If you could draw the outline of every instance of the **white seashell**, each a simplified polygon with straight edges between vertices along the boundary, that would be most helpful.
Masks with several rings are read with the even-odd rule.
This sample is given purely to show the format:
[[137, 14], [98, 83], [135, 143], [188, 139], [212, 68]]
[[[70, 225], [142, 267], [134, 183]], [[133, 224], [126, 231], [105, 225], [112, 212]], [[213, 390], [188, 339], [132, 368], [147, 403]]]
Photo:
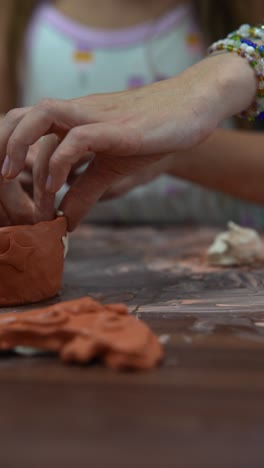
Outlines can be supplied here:
[[207, 259], [210, 264], [220, 266], [228, 266], [248, 264], [252, 263], [259, 258], [262, 250], [262, 242], [260, 237], [255, 230], [241, 227], [232, 222], [228, 222], [228, 231], [217, 235], [216, 239], [208, 250], [207, 255]]

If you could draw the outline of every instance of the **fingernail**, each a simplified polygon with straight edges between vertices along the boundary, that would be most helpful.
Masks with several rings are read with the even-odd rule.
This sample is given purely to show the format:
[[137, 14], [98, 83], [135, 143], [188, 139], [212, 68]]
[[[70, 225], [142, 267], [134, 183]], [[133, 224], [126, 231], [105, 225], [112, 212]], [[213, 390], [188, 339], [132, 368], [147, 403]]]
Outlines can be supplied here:
[[1, 173], [2, 176], [5, 177], [7, 176], [10, 170], [10, 160], [8, 156], [6, 154], [6, 156], [3, 163]]
[[45, 186], [46, 191], [52, 191], [53, 180], [51, 175], [48, 175], [46, 183], [46, 188]]

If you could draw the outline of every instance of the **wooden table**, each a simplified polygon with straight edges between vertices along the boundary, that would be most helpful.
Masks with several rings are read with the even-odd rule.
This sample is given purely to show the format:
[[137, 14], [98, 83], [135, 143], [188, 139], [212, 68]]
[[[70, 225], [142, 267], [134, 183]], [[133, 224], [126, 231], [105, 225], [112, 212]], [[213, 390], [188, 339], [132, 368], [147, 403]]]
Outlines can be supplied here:
[[87, 227], [83, 226], [73, 235], [65, 275], [65, 285], [59, 300], [81, 297], [88, 294], [107, 302], [122, 301], [128, 304], [132, 312], [147, 322], [164, 340], [169, 339], [166, 349], [166, 358], [162, 367], [150, 373], [139, 374], [131, 373], [117, 374], [96, 365], [89, 367], [67, 367], [51, 357], [26, 358], [14, 357], [3, 357], [0, 362], [0, 468], [18, 467], [23, 468], [105, 468], [168, 467], [187, 468], [264, 468], [264, 328], [260, 325], [264, 318], [264, 267], [260, 263], [253, 268], [221, 270], [208, 268], [204, 259], [205, 250], [214, 236], [214, 231], [191, 229], [182, 230], [145, 228], [119, 229]]

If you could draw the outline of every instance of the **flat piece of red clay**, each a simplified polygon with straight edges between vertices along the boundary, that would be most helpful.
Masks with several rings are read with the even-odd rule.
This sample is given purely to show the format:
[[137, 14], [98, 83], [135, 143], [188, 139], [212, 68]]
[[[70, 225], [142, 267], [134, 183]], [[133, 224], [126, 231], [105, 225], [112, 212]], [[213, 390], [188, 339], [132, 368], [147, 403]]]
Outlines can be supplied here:
[[16, 305], [36, 302], [53, 297], [61, 288], [64, 263], [64, 248], [63, 239], [66, 235], [67, 225], [65, 217], [59, 217], [52, 221], [42, 222], [35, 225], [19, 226], [11, 226], [0, 228], [0, 306]]
[[163, 357], [163, 350], [158, 339], [146, 324], [128, 313], [126, 306], [119, 304], [104, 305], [88, 297], [72, 301], [64, 302], [41, 309], [37, 309], [22, 313], [9, 313], [0, 315], [0, 349], [5, 350], [12, 349], [18, 346], [26, 346], [58, 353], [61, 359], [66, 362], [86, 363], [98, 357], [107, 366], [113, 369], [151, 369], [160, 363]]

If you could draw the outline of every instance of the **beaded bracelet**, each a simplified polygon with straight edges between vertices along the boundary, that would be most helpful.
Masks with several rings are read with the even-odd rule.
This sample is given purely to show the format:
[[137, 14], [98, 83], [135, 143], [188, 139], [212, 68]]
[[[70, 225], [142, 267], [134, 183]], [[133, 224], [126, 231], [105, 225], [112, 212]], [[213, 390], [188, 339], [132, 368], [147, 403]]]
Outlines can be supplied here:
[[250, 39], [261, 39], [264, 43], [264, 29], [259, 26], [251, 26], [246, 24], [241, 26], [238, 30], [231, 33], [225, 39], [217, 41], [210, 46], [208, 50], [208, 54], [212, 54], [219, 51], [233, 52], [246, 59], [251, 67], [253, 68], [256, 76], [258, 86], [256, 100], [246, 111], [242, 112], [239, 116], [247, 119], [251, 121], [258, 120], [264, 120], [264, 45], [258, 45]]

